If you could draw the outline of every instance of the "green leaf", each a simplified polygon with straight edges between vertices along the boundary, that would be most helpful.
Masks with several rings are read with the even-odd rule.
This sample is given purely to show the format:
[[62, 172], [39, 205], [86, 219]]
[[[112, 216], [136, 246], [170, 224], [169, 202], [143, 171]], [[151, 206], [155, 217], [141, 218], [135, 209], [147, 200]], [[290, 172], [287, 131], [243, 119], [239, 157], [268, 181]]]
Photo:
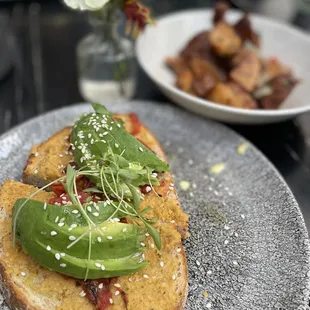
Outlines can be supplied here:
[[161, 248], [161, 240], [159, 232], [150, 224], [144, 219], [142, 217], [141, 219], [145, 225], [149, 233], [152, 237], [156, 246], [160, 251]]
[[140, 215], [143, 215], [147, 213], [153, 209], [149, 206], [147, 207], [140, 212]]
[[130, 184], [126, 183], [126, 184], [128, 187], [132, 195], [132, 196], [134, 203], [135, 210], [139, 210], [140, 204], [140, 191], [138, 194], [137, 188], [133, 186]]
[[98, 193], [102, 194], [103, 192], [97, 188], [87, 188], [83, 190], [85, 193]]

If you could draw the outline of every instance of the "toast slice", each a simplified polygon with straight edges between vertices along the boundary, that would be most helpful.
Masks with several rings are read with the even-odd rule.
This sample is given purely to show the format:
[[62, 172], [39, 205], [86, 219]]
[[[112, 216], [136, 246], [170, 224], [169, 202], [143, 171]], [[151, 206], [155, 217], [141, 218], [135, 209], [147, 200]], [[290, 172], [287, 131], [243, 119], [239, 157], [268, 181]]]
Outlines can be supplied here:
[[[0, 221], [0, 280], [1, 290], [12, 309], [51, 310], [88, 310], [96, 308], [88, 299], [80, 296], [82, 289], [77, 284], [77, 280], [43, 268], [29, 256], [23, 252], [17, 244], [14, 249], [12, 242], [12, 208], [17, 199], [27, 197], [38, 188], [14, 181], [7, 180], [0, 190], [0, 210], [1, 214]], [[157, 223], [162, 239], [162, 248], [159, 252], [154, 246], [152, 238], [148, 237], [146, 244], [147, 250], [144, 257], [151, 262], [146, 268], [130, 276], [120, 277], [116, 280], [122, 291], [126, 293], [128, 302], [127, 309], [131, 310], [166, 309], [183, 309], [187, 292], [187, 268], [185, 255], [180, 236], [173, 223]], [[122, 310], [127, 308], [121, 296], [114, 293], [119, 289], [113, 285], [111, 289], [113, 304], [107, 309], [112, 310]], [[55, 194], [42, 191], [33, 198], [46, 203]]]
[[[40, 187], [49, 183], [59, 178], [64, 175], [64, 169], [70, 161], [74, 160], [69, 148], [69, 143], [70, 127], [66, 127], [41, 144], [33, 147], [23, 174], [23, 182], [29, 184]], [[152, 206], [152, 211], [148, 214], [159, 218], [166, 223], [175, 222], [178, 230], [181, 234], [183, 239], [187, 237], [188, 231], [188, 216], [182, 211], [173, 183], [172, 176], [168, 171], [160, 175], [160, 186], [155, 188], [157, 195], [152, 191], [145, 195], [145, 199], [142, 206]], [[127, 131], [132, 134], [157, 155], [161, 159], [166, 162], [165, 155], [160, 144], [156, 138], [147, 127], [138, 120], [134, 114], [115, 114], [114, 119], [122, 120]]]
[[[141, 204], [141, 208], [152, 206], [151, 216], [157, 216], [160, 220], [154, 225], [161, 235], [162, 243], [162, 250], [157, 250], [151, 237], [147, 236], [145, 258], [151, 263], [142, 270], [132, 275], [117, 278], [109, 288], [112, 295], [112, 304], [106, 309], [113, 310], [172, 310], [183, 309], [186, 302], [188, 275], [185, 253], [182, 244], [182, 238], [186, 238], [188, 231], [188, 216], [182, 211], [172, 181], [170, 172], [166, 172], [160, 175], [160, 185], [155, 188], [156, 194], [152, 191], [145, 194], [145, 198]], [[52, 309], [86, 310], [97, 308], [86, 297], [82, 288], [77, 280], [46, 269], [34, 261], [31, 257], [24, 253], [18, 245], [14, 248], [12, 244], [12, 209], [15, 201], [20, 198], [27, 197], [38, 188], [34, 186], [8, 180], [3, 185], [0, 191], [0, 279], [0, 285], [6, 299], [13, 309], [24, 309], [39, 310]], [[71, 128], [65, 128], [40, 145], [34, 146], [24, 172], [23, 181], [42, 186], [62, 176], [64, 172], [61, 165], [65, 166], [74, 158], [70, 154], [68, 138]], [[165, 161], [165, 157], [160, 145], [152, 133], [132, 115], [115, 115], [115, 118], [122, 119], [126, 129]], [[33, 198], [42, 201], [47, 201], [55, 195], [49, 192], [42, 191]], [[126, 302], [124, 302], [124, 293], [126, 297]]]

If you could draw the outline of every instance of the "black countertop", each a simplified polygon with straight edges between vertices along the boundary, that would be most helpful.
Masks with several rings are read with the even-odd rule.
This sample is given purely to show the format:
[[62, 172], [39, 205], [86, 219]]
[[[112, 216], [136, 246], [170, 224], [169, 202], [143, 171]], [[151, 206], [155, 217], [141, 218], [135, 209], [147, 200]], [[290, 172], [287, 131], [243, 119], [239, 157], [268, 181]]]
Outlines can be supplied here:
[[[39, 4], [29, 1], [24, 4], [16, 4], [12, 3], [0, 4], [0, 19], [2, 23], [2, 32], [0, 26], [0, 44], [4, 47], [6, 34], [10, 38], [6, 41], [10, 48], [10, 53], [12, 61], [11, 68], [0, 81], [0, 133], [25, 120], [43, 112], [76, 102], [84, 101], [78, 92], [75, 52], [75, 47], [80, 38], [86, 34], [89, 28], [85, 16], [66, 9], [61, 4], [54, 1], [43, 1]], [[308, 229], [310, 232], [310, 114], [306, 114], [294, 120], [272, 125], [256, 126], [228, 126], [247, 138], [263, 152], [278, 169], [290, 187], [299, 203], [305, 218]], [[148, 0], [157, 15], [171, 11], [188, 8], [199, 7], [205, 7], [206, 3], [212, 5], [214, 1]], [[155, 86], [140, 68], [138, 75], [138, 85], [135, 98], [165, 102], [169, 101]], [[295, 15], [291, 21], [296, 25], [310, 31], [310, 17], [300, 13]], [[0, 61], [0, 75], [3, 74]], [[9, 68], [7, 59], [5, 69]]]

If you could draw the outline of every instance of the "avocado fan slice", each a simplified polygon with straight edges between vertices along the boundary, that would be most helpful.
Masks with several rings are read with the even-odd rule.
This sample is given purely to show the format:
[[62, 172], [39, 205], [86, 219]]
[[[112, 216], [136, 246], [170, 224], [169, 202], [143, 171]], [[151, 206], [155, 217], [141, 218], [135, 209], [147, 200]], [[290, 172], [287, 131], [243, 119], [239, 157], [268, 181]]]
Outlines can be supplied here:
[[[85, 276], [87, 265], [89, 266], [88, 279], [102, 278], [122, 275], [135, 272], [145, 267], [148, 263], [144, 261], [142, 255], [145, 249], [142, 245], [145, 240], [146, 229], [141, 226], [117, 222], [104, 222], [96, 223], [97, 229], [93, 229], [91, 235], [91, 253], [90, 260], [88, 260], [89, 240], [89, 227], [86, 221], [81, 214], [75, 211], [79, 209], [74, 205], [70, 206], [60, 206], [52, 205], [33, 200], [18, 199], [13, 208], [13, 224], [16, 217], [16, 237], [20, 242], [24, 251], [34, 258], [42, 265], [49, 269], [77, 278], [84, 278]], [[84, 235], [77, 243], [71, 244], [75, 241], [82, 235]]]

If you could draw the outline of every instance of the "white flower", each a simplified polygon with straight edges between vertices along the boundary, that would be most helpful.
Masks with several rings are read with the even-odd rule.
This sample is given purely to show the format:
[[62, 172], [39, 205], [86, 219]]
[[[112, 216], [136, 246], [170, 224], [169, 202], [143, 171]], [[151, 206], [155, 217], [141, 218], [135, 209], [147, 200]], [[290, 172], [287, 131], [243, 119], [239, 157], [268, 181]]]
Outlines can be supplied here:
[[85, 10], [89, 10], [93, 11], [101, 9], [105, 5], [111, 0], [64, 0], [65, 4], [71, 8], [74, 9]]

